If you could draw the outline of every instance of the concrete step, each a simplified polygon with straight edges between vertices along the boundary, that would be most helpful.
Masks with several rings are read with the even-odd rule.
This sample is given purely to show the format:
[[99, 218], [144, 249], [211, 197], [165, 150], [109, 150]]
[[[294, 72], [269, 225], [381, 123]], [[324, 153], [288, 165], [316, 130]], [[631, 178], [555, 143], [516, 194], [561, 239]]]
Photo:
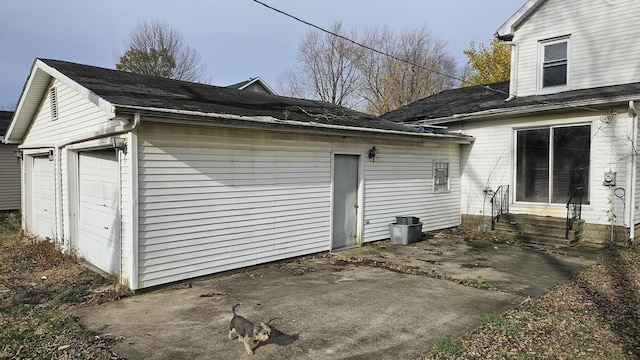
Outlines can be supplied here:
[[[499, 231], [533, 235], [538, 236], [543, 236], [562, 239], [567, 238], [566, 225], [560, 226], [551, 226], [541, 225], [537, 226], [520, 223], [511, 224], [501, 223], [496, 223], [494, 229]], [[584, 234], [584, 228], [583, 224], [574, 223], [573, 229], [569, 230], [568, 237], [570, 239], [580, 240]]]
[[507, 240], [511, 242], [516, 242], [520, 243], [533, 244], [558, 247], [570, 247], [577, 244], [581, 241], [574, 238], [566, 239], [563, 237], [538, 235], [509, 232], [502, 231], [498, 230], [494, 230], [496, 237]]
[[531, 215], [509, 214], [505, 214], [500, 216], [494, 227], [495, 235], [510, 241], [517, 242], [565, 247], [572, 246], [582, 241], [584, 237], [584, 220], [575, 220], [573, 226], [566, 238], [566, 219]]

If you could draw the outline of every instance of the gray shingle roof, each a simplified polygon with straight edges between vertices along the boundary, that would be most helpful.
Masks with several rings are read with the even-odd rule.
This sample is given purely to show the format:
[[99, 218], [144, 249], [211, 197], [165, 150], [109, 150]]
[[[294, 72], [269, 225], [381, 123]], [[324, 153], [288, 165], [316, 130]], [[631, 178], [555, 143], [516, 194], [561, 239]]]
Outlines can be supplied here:
[[509, 95], [509, 81], [481, 86], [466, 87], [443, 91], [382, 115], [382, 118], [393, 121], [407, 123], [425, 120], [434, 120], [439, 123], [456, 120], [456, 117], [500, 110], [505, 114], [513, 113], [525, 110], [532, 112], [584, 106], [615, 103], [633, 99], [628, 97], [640, 95], [640, 83], [635, 83], [561, 92], [553, 94], [522, 97], [517, 97], [509, 101], [505, 101]]
[[144, 75], [50, 59], [39, 59], [43, 62], [117, 107], [127, 107], [127, 106], [185, 111], [194, 113], [217, 114], [226, 114], [249, 117], [266, 116], [278, 119], [371, 129], [391, 130], [409, 133], [420, 133], [419, 129], [379, 118], [325, 102], [284, 97], [253, 92], [242, 91], [230, 88], [181, 81], [152, 76]]

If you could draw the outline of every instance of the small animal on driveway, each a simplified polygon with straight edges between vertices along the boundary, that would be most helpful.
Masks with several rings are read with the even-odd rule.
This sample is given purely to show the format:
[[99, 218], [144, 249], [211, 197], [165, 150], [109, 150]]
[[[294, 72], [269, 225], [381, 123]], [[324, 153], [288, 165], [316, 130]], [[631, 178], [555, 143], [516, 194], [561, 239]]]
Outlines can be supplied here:
[[263, 322], [256, 324], [237, 314], [236, 313], [236, 308], [241, 304], [237, 304], [232, 307], [233, 316], [230, 322], [229, 333], [229, 339], [233, 339], [236, 335], [238, 337], [239, 341], [244, 343], [246, 350], [248, 354], [253, 354], [253, 344], [268, 341], [271, 331], [270, 327]]

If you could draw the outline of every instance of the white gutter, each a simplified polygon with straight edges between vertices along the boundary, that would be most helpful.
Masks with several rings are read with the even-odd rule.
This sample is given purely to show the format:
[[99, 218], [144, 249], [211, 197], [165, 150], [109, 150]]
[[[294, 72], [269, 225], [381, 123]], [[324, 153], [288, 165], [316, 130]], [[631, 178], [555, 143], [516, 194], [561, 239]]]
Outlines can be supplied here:
[[[215, 118], [242, 122], [246, 122], [248, 127], [252, 123], [258, 124], [279, 125], [287, 125], [302, 128], [310, 129], [351, 131], [363, 133], [370, 133], [382, 135], [396, 135], [416, 138], [418, 139], [431, 138], [443, 140], [452, 140], [462, 144], [471, 144], [471, 139], [462, 139], [459, 135], [445, 134], [437, 134], [396, 130], [391, 130], [340, 125], [327, 124], [316, 122], [307, 122], [292, 120], [285, 120], [279, 119], [269, 116], [243, 116], [230, 114], [212, 113], [205, 113], [197, 111], [180, 110], [172, 109], [132, 106], [117, 106], [118, 109], [131, 109], [137, 111], [148, 111], [167, 114], [194, 117]], [[322, 117], [322, 114], [317, 114], [317, 117]], [[312, 116], [315, 114], [308, 114]]]
[[629, 135], [631, 142], [631, 151], [629, 163], [630, 175], [627, 181], [627, 199], [629, 211], [629, 242], [633, 244], [635, 235], [635, 213], [636, 201], [635, 201], [637, 169], [636, 156], [637, 158], [636, 150], [638, 131], [637, 123], [638, 119], [638, 112], [633, 101], [629, 101], [628, 105], [630, 118], [628, 127], [629, 131]]

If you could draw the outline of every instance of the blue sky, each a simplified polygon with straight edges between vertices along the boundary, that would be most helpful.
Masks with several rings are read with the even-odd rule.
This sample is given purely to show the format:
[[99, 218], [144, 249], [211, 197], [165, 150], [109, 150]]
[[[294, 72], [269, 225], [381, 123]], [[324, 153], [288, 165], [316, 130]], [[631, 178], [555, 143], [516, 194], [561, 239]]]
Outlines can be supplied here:
[[[35, 58], [51, 58], [114, 69], [131, 30], [139, 21], [160, 20], [167, 23], [184, 37], [188, 44], [200, 52], [211, 83], [225, 86], [258, 76], [276, 88], [278, 75], [294, 64], [297, 45], [302, 35], [308, 30], [307, 26], [266, 8], [251, 0], [112, 0], [108, 1], [74, 0], [1, 0], [0, 6], [0, 108], [16, 104]], [[267, 4], [327, 29], [336, 21], [341, 21], [345, 29], [361, 29], [386, 26], [397, 32], [425, 27], [434, 35], [447, 42], [449, 53], [457, 59], [460, 66], [467, 61], [462, 52], [473, 41], [487, 43], [499, 27], [524, 4], [525, 0], [261, 0]]]

